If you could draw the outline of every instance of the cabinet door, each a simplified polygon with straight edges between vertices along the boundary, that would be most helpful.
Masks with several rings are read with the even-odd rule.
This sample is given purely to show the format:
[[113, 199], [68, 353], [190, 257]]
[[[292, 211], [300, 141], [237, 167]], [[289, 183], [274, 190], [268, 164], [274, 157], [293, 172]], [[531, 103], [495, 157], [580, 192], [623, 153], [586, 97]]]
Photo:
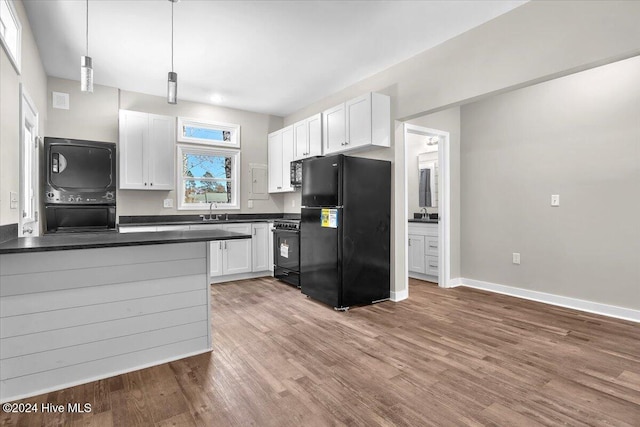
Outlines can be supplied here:
[[308, 154], [308, 141], [307, 124], [305, 120], [303, 120], [298, 122], [293, 125], [294, 147], [294, 160], [298, 160], [306, 158]]
[[175, 160], [174, 156], [175, 140], [174, 134], [175, 126], [175, 121], [172, 117], [149, 114], [149, 136], [146, 153], [148, 160], [149, 182], [149, 189], [154, 190], [173, 190], [175, 187]]
[[283, 191], [294, 191], [294, 189], [291, 185], [290, 180], [290, 164], [294, 159], [294, 148], [293, 144], [294, 140], [293, 133], [293, 126], [290, 126], [283, 129], [282, 136], [282, 153], [283, 151], [282, 161], [283, 165], [282, 166], [282, 183]]
[[322, 120], [323, 130], [322, 134], [324, 155], [339, 152], [345, 148], [346, 138], [346, 120], [345, 105], [344, 103], [327, 110], [322, 113]]
[[282, 139], [282, 131], [278, 131], [268, 135], [268, 189], [269, 193], [282, 192], [283, 184], [283, 179], [282, 170], [283, 166]]
[[210, 241], [209, 244], [209, 256], [210, 276], [212, 277], [221, 276], [223, 273], [223, 249], [224, 241]]
[[252, 271], [255, 272], [269, 270], [270, 261], [269, 258], [269, 228], [267, 223], [256, 223], [252, 225], [252, 239], [251, 243], [252, 251]]
[[321, 114], [317, 114], [305, 120], [306, 124], [307, 138], [307, 153], [306, 157], [318, 156], [322, 154], [322, 118]]
[[418, 235], [408, 235], [408, 267], [409, 271], [420, 273], [425, 273], [425, 240], [424, 236]]
[[119, 184], [119, 189], [144, 189], [148, 188], [148, 175], [147, 164], [145, 160], [145, 153], [148, 137], [148, 115], [145, 113], [121, 110], [119, 114], [119, 171], [120, 175]]
[[365, 145], [371, 144], [371, 138], [372, 134], [371, 127], [371, 93], [362, 96], [346, 102], [346, 111], [347, 123], [346, 127], [347, 133], [347, 147], [349, 149]]
[[252, 271], [251, 244], [251, 239], [239, 239], [237, 240], [228, 240], [223, 242], [223, 274], [236, 274], [250, 272]]

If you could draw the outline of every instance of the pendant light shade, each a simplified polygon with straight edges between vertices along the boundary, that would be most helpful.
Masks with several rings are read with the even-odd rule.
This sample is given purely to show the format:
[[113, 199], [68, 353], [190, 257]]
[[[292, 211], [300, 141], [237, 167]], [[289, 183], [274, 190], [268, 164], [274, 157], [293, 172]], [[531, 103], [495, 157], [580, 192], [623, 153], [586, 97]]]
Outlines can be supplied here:
[[81, 91], [86, 92], [93, 92], [93, 75], [92, 58], [88, 56], [88, 45], [89, 47], [88, 38], [88, 0], [86, 0], [86, 55], [81, 56]]
[[173, 13], [174, 4], [180, 0], [169, 0], [171, 3], [171, 70], [168, 74], [167, 93], [167, 102], [170, 104], [177, 104], [177, 73], [173, 72], [174, 47], [174, 11]]
[[86, 92], [93, 92], [93, 77], [92, 58], [88, 56], [81, 56], [81, 91]]
[[177, 73], [171, 71], [168, 74], [167, 103], [171, 104], [177, 104]]

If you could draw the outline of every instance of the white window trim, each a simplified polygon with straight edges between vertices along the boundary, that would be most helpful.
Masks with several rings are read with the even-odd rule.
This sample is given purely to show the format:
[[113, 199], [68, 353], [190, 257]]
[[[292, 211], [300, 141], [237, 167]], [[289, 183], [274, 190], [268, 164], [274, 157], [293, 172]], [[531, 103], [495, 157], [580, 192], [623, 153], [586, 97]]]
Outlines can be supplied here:
[[195, 147], [179, 144], [177, 146], [177, 184], [178, 210], [210, 210], [210, 203], [196, 203], [188, 204], [184, 202], [184, 192], [185, 188], [183, 183], [182, 160], [184, 152], [208, 155], [215, 155], [217, 154], [231, 156], [233, 160], [232, 169], [232, 180], [234, 184], [232, 192], [232, 203], [217, 203], [217, 207], [211, 207], [215, 210], [227, 210], [240, 209], [240, 199], [241, 195], [240, 188], [240, 181], [241, 153], [237, 150], [227, 150], [216, 147]]
[[16, 71], [19, 76], [21, 73], [21, 68], [22, 26], [12, 1], [6, 0], [0, 0], [2, 2], [6, 4], [10, 13], [12, 19], [15, 25], [17, 30], [17, 36], [15, 57], [12, 49], [8, 45], [2, 33], [0, 33], [0, 43], [3, 47], [9, 59]]
[[[200, 119], [193, 119], [181, 117], [178, 117], [177, 140], [180, 142], [184, 142], [229, 148], [240, 148], [240, 126], [236, 124], [218, 122]], [[183, 130], [185, 126], [193, 126], [231, 132], [231, 142], [219, 142], [206, 139], [188, 137], [183, 135]]]

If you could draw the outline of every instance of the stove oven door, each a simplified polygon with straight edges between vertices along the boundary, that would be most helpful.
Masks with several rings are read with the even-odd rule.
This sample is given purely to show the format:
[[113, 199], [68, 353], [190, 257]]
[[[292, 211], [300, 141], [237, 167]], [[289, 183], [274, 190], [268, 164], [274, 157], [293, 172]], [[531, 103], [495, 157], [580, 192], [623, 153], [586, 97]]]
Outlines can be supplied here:
[[274, 229], [274, 277], [293, 285], [299, 286], [300, 254], [300, 237], [299, 230], [294, 230]]

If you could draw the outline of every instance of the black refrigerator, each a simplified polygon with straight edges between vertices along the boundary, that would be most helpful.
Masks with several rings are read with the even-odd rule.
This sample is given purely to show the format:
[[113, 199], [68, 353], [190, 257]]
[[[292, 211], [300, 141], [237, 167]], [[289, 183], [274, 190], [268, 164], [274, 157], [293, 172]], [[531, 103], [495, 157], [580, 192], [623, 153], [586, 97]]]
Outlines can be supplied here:
[[300, 283], [302, 293], [337, 309], [343, 310], [356, 305], [368, 304], [390, 298], [390, 215], [391, 193], [391, 163], [386, 161], [336, 155], [331, 157], [314, 158], [303, 161], [302, 180], [302, 202], [300, 232]]

